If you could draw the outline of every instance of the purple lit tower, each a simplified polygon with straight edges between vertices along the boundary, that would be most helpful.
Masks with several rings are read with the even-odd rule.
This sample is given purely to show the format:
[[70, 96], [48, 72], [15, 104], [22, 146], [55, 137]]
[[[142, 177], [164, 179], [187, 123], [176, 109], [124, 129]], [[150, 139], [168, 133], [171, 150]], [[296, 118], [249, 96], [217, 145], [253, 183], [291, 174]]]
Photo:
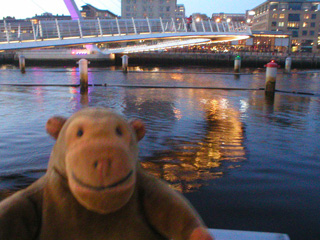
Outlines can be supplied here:
[[78, 11], [77, 5], [76, 5], [74, 0], [64, 0], [64, 1], [71, 16], [72, 20], [75, 20], [82, 19], [82, 17], [79, 10]]

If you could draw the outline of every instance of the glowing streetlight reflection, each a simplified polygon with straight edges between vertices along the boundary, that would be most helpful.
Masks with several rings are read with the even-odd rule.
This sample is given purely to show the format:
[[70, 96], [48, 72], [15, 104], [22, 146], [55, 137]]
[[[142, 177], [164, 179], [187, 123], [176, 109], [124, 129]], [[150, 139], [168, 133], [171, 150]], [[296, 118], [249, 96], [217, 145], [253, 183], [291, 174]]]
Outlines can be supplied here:
[[[227, 169], [239, 167], [239, 163], [247, 158], [244, 145], [243, 147], [244, 132], [240, 117], [241, 112], [235, 110], [229, 101], [224, 98], [203, 98], [201, 91], [193, 95], [191, 99], [197, 99], [199, 103], [196, 107], [205, 113], [205, 127], [196, 130], [197, 134], [193, 137], [182, 138], [179, 136], [174, 137], [164, 144], [169, 148], [163, 153], [159, 153], [149, 158], [142, 162], [142, 166], [150, 173], [169, 182], [170, 186], [178, 191], [187, 192], [194, 191], [204, 185], [206, 181], [222, 177], [225, 171], [224, 166], [227, 165]], [[182, 109], [175, 106], [173, 110], [174, 115], [178, 121], [182, 121], [186, 120]]]

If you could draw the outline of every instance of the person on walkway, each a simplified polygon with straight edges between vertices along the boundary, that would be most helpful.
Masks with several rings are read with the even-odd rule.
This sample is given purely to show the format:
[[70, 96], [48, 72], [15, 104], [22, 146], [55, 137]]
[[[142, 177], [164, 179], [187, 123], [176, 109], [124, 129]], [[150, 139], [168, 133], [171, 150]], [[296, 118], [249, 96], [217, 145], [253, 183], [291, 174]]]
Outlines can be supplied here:
[[191, 16], [186, 19], [187, 21], [187, 31], [191, 31], [192, 17], [192, 15], [189, 15]]

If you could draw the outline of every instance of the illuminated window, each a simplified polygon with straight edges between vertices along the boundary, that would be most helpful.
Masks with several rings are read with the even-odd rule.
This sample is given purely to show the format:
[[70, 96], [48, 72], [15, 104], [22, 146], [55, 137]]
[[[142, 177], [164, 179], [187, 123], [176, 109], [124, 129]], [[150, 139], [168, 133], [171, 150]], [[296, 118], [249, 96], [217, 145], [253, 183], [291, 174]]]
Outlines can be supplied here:
[[280, 27], [284, 27], [284, 22], [279, 22], [278, 25]]
[[299, 26], [299, 22], [288, 22], [288, 25], [286, 25], [290, 28], [298, 28]]
[[303, 22], [303, 27], [308, 27], [308, 23], [307, 22]]
[[276, 13], [275, 12], [272, 16], [273, 19], [277, 19], [278, 18], [278, 14]]
[[280, 14], [279, 17], [280, 19], [284, 19], [285, 18], [285, 14]]
[[304, 14], [304, 19], [310, 19], [310, 14]]

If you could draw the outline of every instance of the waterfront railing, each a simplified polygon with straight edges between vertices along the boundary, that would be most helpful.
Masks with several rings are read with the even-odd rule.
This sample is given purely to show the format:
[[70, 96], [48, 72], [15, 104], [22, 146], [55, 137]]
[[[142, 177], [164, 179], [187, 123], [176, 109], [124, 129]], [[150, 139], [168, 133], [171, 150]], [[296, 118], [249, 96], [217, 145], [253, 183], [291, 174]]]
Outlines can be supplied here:
[[205, 20], [195, 21], [189, 25], [182, 18], [182, 21], [178, 22], [173, 19], [133, 19], [98, 19], [92, 20], [62, 20], [38, 21], [31, 20], [22, 22], [18, 21], [9, 21], [3, 20], [0, 24], [0, 43], [12, 43], [34, 41], [59, 40], [65, 39], [78, 38], [100, 37], [119, 35], [131, 35], [159, 33], [203, 32], [232, 33], [251, 33], [249, 27], [243, 23], [239, 22], [216, 22], [212, 20]]

